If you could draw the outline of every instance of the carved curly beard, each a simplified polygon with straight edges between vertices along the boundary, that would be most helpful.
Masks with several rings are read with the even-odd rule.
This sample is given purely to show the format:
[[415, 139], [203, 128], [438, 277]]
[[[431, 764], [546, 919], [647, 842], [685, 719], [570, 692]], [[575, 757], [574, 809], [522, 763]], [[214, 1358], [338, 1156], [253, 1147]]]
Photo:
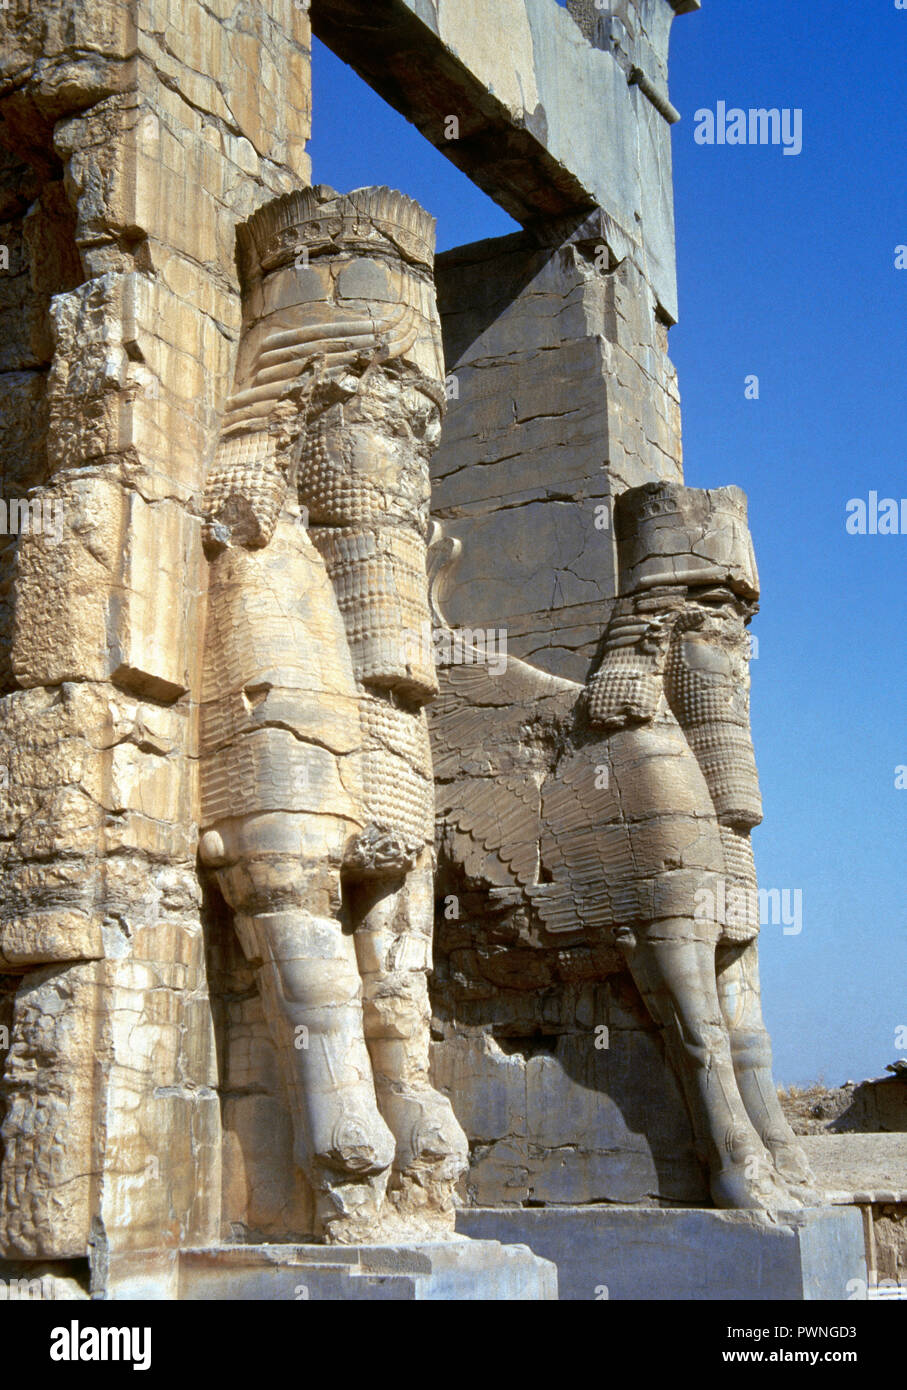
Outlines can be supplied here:
[[710, 614], [699, 611], [697, 625], [686, 624], [689, 636], [680, 631], [672, 644], [665, 672], [665, 694], [701, 767], [721, 824], [750, 829], [762, 821], [762, 807], [749, 719], [749, 680], [745, 629], [737, 613]]

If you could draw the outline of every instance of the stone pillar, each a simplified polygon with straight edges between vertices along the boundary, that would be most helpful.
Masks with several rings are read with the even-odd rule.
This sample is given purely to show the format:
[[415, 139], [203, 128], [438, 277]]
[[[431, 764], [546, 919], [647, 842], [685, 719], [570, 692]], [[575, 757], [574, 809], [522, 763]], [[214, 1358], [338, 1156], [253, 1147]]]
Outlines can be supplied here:
[[34, 502], [29, 521], [4, 538], [0, 638], [0, 793], [4, 835], [0, 951], [7, 1038], [0, 1031], [0, 1256], [37, 1261], [95, 1253], [96, 1275], [110, 1252], [208, 1240], [219, 1234], [220, 1119], [196, 871], [195, 719], [204, 581], [199, 500], [232, 373], [241, 316], [234, 228], [260, 204], [308, 176], [309, 32], [306, 7], [283, 0], [270, 7], [169, 9], [157, 0], [50, 4], [3, 10], [4, 234], [11, 256], [0, 287], [18, 308], [7, 331], [2, 382], [9, 424], [1, 440], [4, 498]]
[[[289, 1189], [295, 1167], [303, 1170], [314, 1191], [316, 1232], [343, 1243], [452, 1230], [451, 1184], [464, 1166], [466, 1143], [447, 1102], [428, 1083], [429, 1014], [426, 976], [431, 967], [433, 784], [424, 706], [437, 691], [429, 629], [427, 557], [429, 468], [444, 399], [440, 335], [432, 281], [434, 221], [417, 203], [387, 188], [363, 188], [344, 196], [321, 186], [270, 202], [243, 228], [244, 324], [236, 375], [205, 497], [210, 572], [201, 727], [201, 855], [234, 913], [235, 927], [255, 975], [293, 1126], [293, 1147], [270, 1172]], [[249, 1109], [236, 1097], [237, 1118]]]
[[584, 681], [617, 589], [611, 518], [612, 500], [625, 489], [655, 479], [682, 480], [680, 405], [675, 371], [668, 355], [668, 324], [644, 272], [645, 261], [599, 216], [594, 216], [566, 243], [539, 245], [538, 238], [523, 234], [457, 249], [438, 257], [438, 281], [450, 399], [441, 445], [433, 463], [432, 510], [447, 535], [462, 541], [462, 555], [448, 585], [446, 613], [453, 626], [507, 629], [509, 651], [554, 674]]

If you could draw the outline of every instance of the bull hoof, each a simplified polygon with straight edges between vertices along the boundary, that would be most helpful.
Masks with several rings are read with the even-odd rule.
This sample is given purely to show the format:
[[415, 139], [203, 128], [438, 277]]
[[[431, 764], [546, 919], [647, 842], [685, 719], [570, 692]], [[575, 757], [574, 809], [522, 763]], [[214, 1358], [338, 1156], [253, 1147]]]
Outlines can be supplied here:
[[712, 1176], [711, 1183], [711, 1194], [716, 1206], [723, 1209], [775, 1211], [797, 1211], [803, 1204], [799, 1197], [793, 1195], [784, 1183], [770, 1171], [771, 1163], [767, 1158], [752, 1157], [744, 1163], [725, 1168]]

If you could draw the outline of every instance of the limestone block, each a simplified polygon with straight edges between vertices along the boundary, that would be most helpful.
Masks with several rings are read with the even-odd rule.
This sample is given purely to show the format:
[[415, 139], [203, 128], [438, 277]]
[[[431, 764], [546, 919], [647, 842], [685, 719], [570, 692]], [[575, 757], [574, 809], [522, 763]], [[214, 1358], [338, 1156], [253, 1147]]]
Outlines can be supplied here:
[[144, 229], [134, 216], [136, 185], [134, 167], [138, 134], [142, 126], [141, 99], [136, 91], [108, 97], [95, 103], [87, 113], [59, 123], [55, 131], [55, 148], [58, 156], [66, 161], [65, 180], [68, 195], [77, 212], [75, 234], [77, 245], [88, 247], [99, 241], [112, 241], [119, 235], [140, 236]]
[[15, 917], [0, 922], [0, 967], [18, 971], [25, 967], [52, 962], [102, 958], [104, 953], [100, 925], [88, 915], [56, 910], [44, 912], [34, 912], [26, 917]]
[[[194, 840], [191, 833], [193, 781], [185, 775], [183, 756], [188, 735], [186, 712], [143, 705], [102, 685], [75, 682], [54, 690], [37, 689], [13, 693], [0, 705], [0, 762], [4, 770], [4, 788], [0, 802], [4, 833], [5, 872], [0, 904], [0, 918], [11, 922], [33, 920], [38, 941], [52, 940], [61, 935], [43, 915], [54, 911], [71, 914], [91, 942], [96, 896], [100, 886], [98, 860], [104, 853], [140, 849], [194, 859]], [[113, 890], [117, 878], [109, 866], [105, 871], [107, 892]], [[15, 940], [26, 929], [11, 929]], [[46, 944], [35, 958], [46, 959]]]
[[[374, 1244], [348, 1248], [279, 1244], [187, 1250], [179, 1258], [179, 1297], [193, 1302], [217, 1299], [271, 1301], [549, 1301], [557, 1298], [555, 1268], [522, 1246], [506, 1247], [494, 1242], [455, 1240], [444, 1242]], [[109, 1297], [130, 1298], [140, 1296], [140, 1282], [129, 1269], [120, 1289], [114, 1280]], [[162, 1281], [157, 1295], [145, 1286], [144, 1297], [174, 1297], [170, 1284]]]
[[4, 40], [0, 75], [20, 90], [20, 99], [33, 101], [43, 117], [51, 119], [85, 106], [129, 85], [133, 76], [127, 64], [135, 45], [135, 23], [132, 8], [118, 0], [67, 0], [39, 13], [26, 6], [12, 8], [4, 14]]
[[[239, 1094], [258, 1090], [275, 1096], [279, 1095], [281, 1083], [277, 1060], [272, 1041], [269, 1035], [260, 1000], [254, 996], [238, 1001], [228, 1000], [229, 1021], [224, 1030], [223, 1051], [223, 1085], [226, 1091]], [[251, 974], [247, 983], [252, 984]]]
[[292, 1161], [293, 1140], [292, 1125], [283, 1093], [279, 1088], [274, 1095], [261, 1093], [227, 1095], [224, 1105], [224, 1190], [223, 1220], [226, 1229], [235, 1234], [280, 1237], [295, 1231], [314, 1231], [315, 1215], [311, 1190], [302, 1173]]
[[[194, 194], [195, 183], [192, 166], [175, 171], [140, 151], [137, 157], [137, 201], [136, 220], [140, 226], [151, 228], [156, 238], [178, 251], [196, 256], [200, 261], [216, 264], [221, 260], [217, 236], [217, 209], [212, 199], [199, 200]], [[197, 147], [204, 156], [204, 143], [199, 143]]]
[[145, 878], [145, 902], [138, 895], [138, 882], [104, 931], [107, 960], [99, 987], [97, 1066], [94, 1077], [94, 1129], [103, 1160], [92, 1195], [91, 1212], [97, 1240], [106, 1248], [146, 1248], [215, 1235], [219, 1224], [220, 1129], [213, 1060], [213, 1039], [202, 971], [202, 940], [198, 923], [179, 919], [181, 902], [159, 870]]
[[162, 81], [180, 91], [193, 107], [207, 112], [226, 123], [231, 123], [232, 113], [213, 77], [207, 72], [196, 71], [190, 66], [179, 61], [161, 44], [156, 36], [141, 29], [137, 36], [140, 55]]
[[48, 383], [50, 419], [48, 444], [56, 470], [120, 455], [131, 476], [151, 500], [175, 492], [185, 500], [202, 487], [209, 426], [226, 398], [235, 346], [199, 308], [173, 295], [164, 285], [143, 274], [107, 272], [68, 294], [57, 296], [52, 303], [56, 351]]
[[526, 1096], [525, 1071], [520, 1058], [507, 1055], [488, 1033], [477, 1037], [463, 1036], [432, 1044], [432, 1078], [438, 1088], [450, 1097], [459, 1120], [473, 1140], [480, 1144], [496, 1141], [503, 1136], [525, 1134]]
[[89, 281], [69, 293], [58, 295], [51, 304], [56, 353], [48, 380], [49, 425], [48, 448], [55, 470], [83, 466], [91, 460], [102, 460], [129, 447], [128, 423], [124, 417], [129, 359], [124, 343], [125, 298], [128, 293], [128, 279], [112, 272]]
[[84, 1257], [90, 1234], [93, 1185], [101, 1165], [95, 1125], [94, 1098], [102, 1017], [102, 964], [88, 963], [65, 968], [47, 967], [30, 973], [15, 999], [10, 1047], [0, 1082], [7, 1108], [0, 1129], [5, 1153], [0, 1178], [0, 1253], [4, 1257]]
[[[439, 296], [449, 372], [455, 385], [433, 469], [433, 512], [463, 548], [446, 591], [446, 615], [453, 626], [507, 626], [511, 651], [556, 674], [583, 681], [596, 648], [596, 632], [616, 593], [614, 542], [609, 503], [620, 491], [660, 476], [679, 480], [681, 448], [675, 376], [666, 354], [666, 329], [656, 318], [651, 293], [630, 249], [612, 270], [597, 268], [605, 230], [543, 253], [528, 238], [510, 237], [450, 252], [439, 258]], [[486, 556], [504, 552], [513, 566], [505, 578], [487, 573]]]
[[[515, 1038], [454, 1036], [432, 1045], [432, 1067], [436, 1084], [451, 1096], [456, 1112], [474, 1145], [473, 1160], [463, 1188], [473, 1203], [497, 1205], [529, 1200], [562, 1203], [598, 1201], [636, 1202], [657, 1196], [676, 1201], [702, 1201], [706, 1192], [680, 1093], [652, 1039], [637, 1026], [619, 1033], [612, 1027], [608, 1050], [594, 1047], [594, 1031], [560, 1036], [554, 1052], [522, 1053]], [[611, 1018], [605, 1006], [594, 1017]]]
[[[527, 1133], [540, 1147], [555, 1148], [570, 1144], [580, 1148], [599, 1147], [607, 1150], [626, 1145], [627, 1135], [618, 1108], [606, 1099], [603, 1105], [600, 1098], [608, 1092], [608, 1053], [594, 1047], [594, 1034], [560, 1039], [556, 1056], [533, 1056], [526, 1063], [527, 1106], [526, 1111]], [[556, 1089], [559, 1103], [553, 1106], [549, 1100]], [[564, 1085], [565, 1073], [570, 1082]]]
[[[509, 236], [443, 253], [438, 259], [439, 300], [448, 366], [454, 370], [457, 363], [481, 361], [494, 362], [520, 350], [546, 351], [564, 342], [596, 334], [590, 322], [586, 279], [572, 247], [563, 252], [539, 250], [536, 243], [520, 236]], [[495, 262], [494, 274], [488, 275], [488, 261]]]
[[506, 54], [502, 53], [496, 28], [480, 24], [474, 5], [457, 4], [455, 0], [436, 0], [437, 31], [444, 42], [474, 72], [489, 79], [487, 83], [515, 114], [536, 107], [540, 96], [535, 82], [532, 32], [526, 6], [522, 0], [504, 0], [498, 13], [502, 29], [509, 35]]
[[[234, 9], [220, 14], [210, 9], [189, 9], [171, 4], [158, 5], [159, 19], [149, 13], [140, 36], [140, 51], [151, 73], [183, 95], [192, 108], [209, 115], [230, 129], [238, 128], [260, 157], [288, 167], [300, 178], [307, 178], [310, 166], [304, 150], [310, 123], [309, 68], [310, 33], [306, 6], [293, 4], [291, 0], [281, 0], [270, 11]], [[160, 44], [158, 36], [167, 31], [167, 45]]]
[[462, 1183], [469, 1205], [502, 1207], [521, 1206], [529, 1199], [532, 1168], [528, 1143], [524, 1137], [498, 1141], [490, 1145], [477, 1145], [472, 1153], [470, 1169]]
[[[469, 523], [447, 522], [444, 533], [464, 539], [464, 556], [457, 569], [457, 587], [446, 607], [452, 626], [510, 630], [510, 618], [557, 607], [566, 608], [584, 602], [595, 602], [602, 579], [612, 559], [608, 537], [595, 529], [595, 501], [581, 507], [540, 500], [469, 519]], [[507, 555], [507, 568], [501, 569], [500, 554]], [[552, 551], [558, 556], [552, 566]], [[512, 655], [522, 654], [516, 647]]]
[[465, 1210], [459, 1214], [458, 1229], [473, 1238], [523, 1242], [558, 1266], [560, 1299], [568, 1301], [639, 1300], [849, 1301], [855, 1285], [866, 1288], [866, 1271], [860, 1214], [855, 1208], [800, 1211], [772, 1219], [762, 1213], [603, 1207], [555, 1208], [517, 1211]]
[[20, 686], [28, 687], [84, 679], [104, 679], [110, 674], [111, 662], [107, 636], [109, 603], [121, 570], [126, 495], [112, 480], [83, 474], [43, 495], [53, 508], [53, 517], [62, 521], [59, 534], [32, 533], [20, 538], [18, 561], [18, 596], [13, 629], [11, 663]]
[[665, 1172], [659, 1171], [647, 1150], [622, 1147], [606, 1152], [568, 1146], [534, 1155], [528, 1189], [532, 1200], [556, 1207], [599, 1201], [630, 1204], [658, 1193], [671, 1197], [676, 1189]]
[[[203, 1010], [185, 1012], [181, 998], [173, 995], [167, 1007], [174, 1020], [169, 1027], [143, 1013], [139, 1026], [147, 1042], [146, 1066], [143, 1062], [142, 1048], [134, 1049], [134, 1027], [122, 1064], [112, 1069], [106, 1092], [108, 1131], [104, 1176], [100, 1194], [100, 1214], [108, 1239], [118, 1250], [160, 1248], [215, 1237], [220, 1227], [221, 1122], [219, 1101], [211, 1076], [186, 1067], [177, 1047], [167, 1049], [174, 1031], [195, 1030], [200, 1044], [212, 1042]], [[129, 1011], [130, 994], [117, 991], [116, 1007]]]
[[126, 500], [126, 545], [118, 587], [120, 596], [114, 603], [115, 629], [111, 678], [132, 693], [170, 702], [199, 685], [199, 646], [193, 631], [197, 606], [203, 594], [204, 574], [200, 522], [175, 503], [163, 500], [151, 507], [138, 493], [130, 492]]
[[99, 680], [111, 678], [134, 694], [170, 702], [186, 692], [193, 681], [198, 649], [192, 635], [193, 612], [200, 593], [203, 577], [200, 526], [174, 503], [163, 501], [152, 506], [108, 476], [84, 475], [61, 481], [41, 499], [56, 526], [50, 534], [34, 532], [20, 539], [18, 562], [19, 587], [11, 660], [19, 683], [27, 687], [79, 679]]

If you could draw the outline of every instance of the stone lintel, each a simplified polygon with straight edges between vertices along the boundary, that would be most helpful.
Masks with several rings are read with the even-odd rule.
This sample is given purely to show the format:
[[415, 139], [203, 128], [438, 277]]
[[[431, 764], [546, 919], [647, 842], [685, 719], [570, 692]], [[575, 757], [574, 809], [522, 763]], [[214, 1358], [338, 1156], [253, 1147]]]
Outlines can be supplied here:
[[526, 228], [542, 219], [578, 217], [599, 206], [632, 241], [645, 245], [655, 297], [670, 322], [676, 320], [676, 281], [670, 171], [669, 110], [665, 86], [669, 29], [677, 7], [659, 0], [650, 32], [631, 37], [627, 51], [592, 44], [574, 16], [552, 0], [509, 0], [495, 9], [495, 23], [490, 26], [486, 7], [474, 0], [312, 0], [311, 17], [314, 33], [484, 191]]

